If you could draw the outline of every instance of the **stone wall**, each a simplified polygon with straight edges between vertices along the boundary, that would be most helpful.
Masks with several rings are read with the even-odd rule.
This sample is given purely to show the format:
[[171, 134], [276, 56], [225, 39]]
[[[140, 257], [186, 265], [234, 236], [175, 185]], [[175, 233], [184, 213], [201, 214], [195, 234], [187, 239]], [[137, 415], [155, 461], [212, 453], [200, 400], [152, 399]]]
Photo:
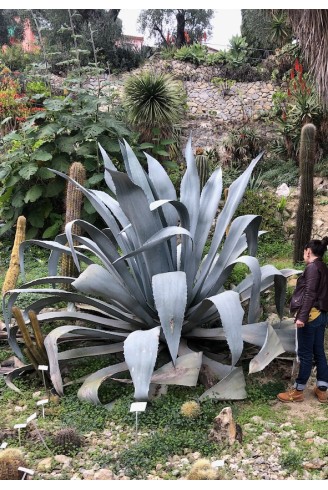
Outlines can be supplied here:
[[[221, 141], [229, 132], [232, 127], [239, 127], [245, 124], [254, 124], [266, 138], [270, 139], [273, 135], [272, 127], [265, 125], [261, 119], [273, 107], [272, 96], [278, 86], [270, 82], [263, 81], [247, 82], [237, 82], [227, 91], [222, 90], [212, 82], [213, 78], [221, 77], [220, 66], [197, 66], [193, 64], [174, 60], [162, 60], [154, 58], [142, 67], [131, 73], [136, 74], [143, 70], [150, 70], [160, 73], [170, 73], [177, 79], [182, 81], [187, 94], [187, 110], [185, 119], [182, 125], [182, 141], [186, 140], [192, 130], [193, 147], [200, 146], [209, 148], [218, 147]], [[132, 74], [124, 74], [123, 78], [116, 81], [118, 88], [122, 90], [122, 84], [125, 78]]]

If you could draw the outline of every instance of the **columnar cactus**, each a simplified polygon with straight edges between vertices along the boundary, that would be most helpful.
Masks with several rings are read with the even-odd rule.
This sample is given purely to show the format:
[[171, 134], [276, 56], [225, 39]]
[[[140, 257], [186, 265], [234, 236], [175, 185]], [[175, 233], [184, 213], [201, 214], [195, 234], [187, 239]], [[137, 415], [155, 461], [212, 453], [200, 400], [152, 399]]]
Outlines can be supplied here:
[[[71, 182], [68, 180], [66, 198], [66, 206], [65, 225], [71, 221], [81, 218], [81, 210], [83, 199], [83, 195], [80, 189]], [[86, 172], [82, 163], [78, 162], [73, 162], [70, 166], [69, 177], [82, 185], [84, 185], [86, 177]], [[75, 277], [77, 276], [77, 270], [74, 264], [72, 257], [64, 254], [62, 258], [61, 266], [62, 276]], [[78, 235], [82, 232], [78, 226], [74, 225], [73, 228], [73, 233]]]
[[7, 271], [2, 289], [2, 294], [9, 290], [14, 289], [16, 285], [20, 270], [19, 259], [19, 247], [21, 243], [25, 240], [26, 220], [25, 216], [19, 216], [17, 222], [15, 238], [8, 270]]
[[196, 155], [195, 161], [200, 181], [200, 189], [202, 190], [208, 179], [209, 175], [209, 166], [208, 157], [204, 155]]
[[313, 173], [315, 161], [316, 127], [311, 123], [309, 123], [304, 125], [301, 132], [300, 151], [300, 155], [299, 159], [300, 165], [300, 195], [296, 219], [296, 223], [294, 243], [294, 263], [301, 262], [303, 258], [304, 245], [310, 240], [311, 236], [313, 220], [313, 202], [314, 198], [313, 177]]
[[36, 314], [32, 310], [28, 313], [34, 334], [35, 342], [33, 341], [23, 317], [21, 310], [15, 306], [12, 311], [13, 315], [14, 316], [25, 343], [25, 347], [23, 351], [25, 355], [30, 361], [38, 373], [38, 366], [44, 364], [48, 365], [48, 357], [44, 345], [43, 341], [43, 337]]

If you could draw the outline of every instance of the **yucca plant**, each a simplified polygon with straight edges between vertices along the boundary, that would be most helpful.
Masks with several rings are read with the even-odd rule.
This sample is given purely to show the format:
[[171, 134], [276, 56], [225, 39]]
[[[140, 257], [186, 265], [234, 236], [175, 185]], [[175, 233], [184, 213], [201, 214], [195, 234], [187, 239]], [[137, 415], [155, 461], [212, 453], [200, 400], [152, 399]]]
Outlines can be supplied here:
[[[285, 351], [294, 351], [294, 330], [284, 323], [274, 326], [260, 320], [260, 293], [274, 284], [277, 311], [282, 317], [286, 287], [286, 277], [297, 272], [293, 270], [279, 270], [270, 265], [260, 267], [256, 254], [261, 217], [257, 215], [240, 216], [231, 221], [249, 181], [252, 171], [263, 154], [254, 159], [242, 175], [231, 184], [225, 204], [221, 207], [222, 171], [219, 167], [211, 175], [201, 193], [199, 179], [190, 139], [185, 150], [187, 167], [181, 183], [179, 200], [171, 180], [158, 161], [147, 154], [148, 174], [141, 166], [127, 142], [121, 144], [127, 174], [117, 171], [105, 151], [100, 147], [105, 167], [105, 177], [110, 193], [87, 189], [75, 182], [105, 222], [102, 230], [83, 220], [74, 220], [66, 225], [65, 232], [53, 241], [29, 240], [20, 246], [22, 270], [24, 249], [32, 243], [51, 250], [49, 261], [49, 277], [37, 279], [4, 295], [3, 308], [10, 344], [17, 356], [23, 357], [16, 339], [16, 327], [11, 324], [11, 310], [18, 296], [25, 293], [38, 293], [42, 298], [32, 303], [23, 313], [26, 323], [30, 309], [36, 312], [40, 323], [72, 318], [75, 324], [54, 328], [44, 339], [49, 360], [51, 380], [59, 396], [65, 392], [60, 370], [62, 362], [79, 357], [123, 353], [125, 360], [97, 371], [86, 378], [78, 392], [78, 398], [100, 404], [98, 390], [102, 382], [120, 373], [130, 372], [135, 391], [135, 400], [147, 400], [151, 384], [171, 384], [196, 386], [202, 364], [218, 382], [199, 398], [242, 399], [246, 397], [244, 374], [241, 365], [237, 366], [243, 352], [244, 341], [260, 347], [258, 354], [251, 360], [249, 369], [251, 373], [261, 370], [278, 355]], [[72, 256], [80, 273], [78, 278], [56, 276], [61, 253]], [[237, 263], [245, 263], [251, 273], [232, 290], [225, 290], [225, 283]], [[58, 352], [58, 341], [72, 340], [77, 336], [85, 340], [99, 340], [99, 345], [85, 346]], [[42, 312], [43, 308], [62, 302], [88, 305], [90, 311], [71, 308], [54, 312]], [[230, 348], [230, 357], [224, 364], [218, 353], [220, 340]], [[62, 290], [61, 283], [70, 283], [77, 292]], [[83, 236], [76, 235], [71, 231], [76, 224], [81, 228]], [[75, 325], [78, 320], [90, 322], [90, 327]], [[166, 351], [169, 362], [163, 365], [159, 363]], [[71, 177], [54, 170], [69, 182]], [[247, 319], [243, 307], [244, 303], [248, 307]], [[217, 215], [214, 231], [211, 225]], [[230, 223], [229, 233], [225, 237], [225, 231]], [[210, 242], [208, 253], [203, 252]]]
[[139, 74], [130, 76], [126, 81], [124, 88], [124, 102], [127, 112], [128, 119], [132, 124], [141, 134], [144, 141], [148, 141], [151, 137], [151, 129], [158, 128], [161, 132], [161, 136], [171, 136], [174, 126], [179, 123], [184, 113], [184, 103], [186, 96], [185, 92], [181, 83], [168, 74], [160, 74], [149, 71], [144, 71]]

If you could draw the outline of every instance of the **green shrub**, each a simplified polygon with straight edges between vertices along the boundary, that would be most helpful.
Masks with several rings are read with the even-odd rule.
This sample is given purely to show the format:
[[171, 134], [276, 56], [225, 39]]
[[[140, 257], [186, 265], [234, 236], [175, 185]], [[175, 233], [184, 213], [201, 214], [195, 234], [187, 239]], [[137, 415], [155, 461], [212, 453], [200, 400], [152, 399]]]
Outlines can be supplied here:
[[198, 44], [193, 44], [189, 46], [183, 46], [175, 52], [174, 57], [176, 59], [182, 61], [190, 62], [198, 66], [205, 63], [207, 59], [207, 50], [206, 46]]
[[263, 184], [275, 188], [285, 182], [288, 186], [297, 186], [299, 177], [299, 169], [294, 160], [289, 160], [285, 161], [277, 158], [267, 158], [261, 165], [261, 175], [263, 180]]

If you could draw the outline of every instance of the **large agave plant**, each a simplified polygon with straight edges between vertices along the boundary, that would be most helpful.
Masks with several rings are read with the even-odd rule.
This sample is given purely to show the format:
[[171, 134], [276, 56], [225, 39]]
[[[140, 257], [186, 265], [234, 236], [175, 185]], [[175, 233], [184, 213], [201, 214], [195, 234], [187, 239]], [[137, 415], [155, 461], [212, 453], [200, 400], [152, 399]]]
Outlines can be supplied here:
[[[22, 271], [24, 250], [31, 243], [51, 250], [49, 261], [49, 277], [38, 279], [7, 293], [2, 300], [10, 345], [18, 356], [23, 357], [16, 339], [17, 328], [11, 324], [11, 311], [19, 294], [37, 293], [42, 296], [22, 312], [28, 324], [28, 310], [36, 311], [40, 323], [66, 319], [73, 319], [75, 323], [55, 328], [44, 339], [49, 360], [51, 380], [58, 394], [62, 395], [64, 388], [60, 368], [65, 361], [79, 357], [124, 353], [124, 361], [100, 370], [85, 378], [78, 392], [79, 399], [99, 404], [98, 389], [103, 381], [120, 373], [129, 372], [134, 386], [136, 400], [148, 400], [151, 385], [171, 384], [193, 386], [197, 384], [200, 370], [204, 369], [217, 379], [217, 383], [200, 396], [222, 399], [242, 399], [246, 397], [243, 367], [237, 367], [245, 342], [255, 345], [258, 352], [250, 363], [250, 373], [261, 370], [277, 356], [285, 351], [294, 351], [294, 336], [292, 328], [281, 323], [275, 326], [260, 320], [260, 292], [274, 285], [277, 311], [282, 317], [287, 277], [298, 272], [294, 270], [279, 270], [271, 265], [260, 267], [256, 254], [261, 216], [245, 215], [232, 219], [250, 178], [252, 171], [262, 155], [254, 159], [244, 173], [230, 186], [226, 203], [221, 207], [222, 173], [220, 168], [215, 169], [200, 194], [200, 185], [190, 139], [185, 150], [186, 171], [182, 179], [179, 200], [169, 177], [158, 161], [147, 154], [148, 174], [143, 169], [126, 141], [121, 147], [127, 173], [118, 172], [101, 146], [109, 193], [86, 189], [75, 182], [103, 219], [105, 226], [102, 230], [83, 220], [68, 223], [64, 233], [52, 241], [27, 240], [20, 248]], [[62, 253], [71, 255], [81, 274], [77, 278], [57, 276], [59, 260]], [[241, 283], [229, 290], [224, 289], [228, 278], [237, 262], [245, 264], [251, 272]], [[93, 344], [58, 352], [58, 342], [69, 338], [92, 340]], [[44, 308], [64, 300], [69, 305], [65, 311], [43, 312]], [[217, 348], [223, 343], [230, 349], [230, 358], [223, 363]], [[159, 352], [168, 354], [167, 363], [157, 363]], [[74, 223], [83, 230], [83, 237], [72, 233]], [[72, 292], [60, 288], [61, 283], [71, 284]], [[71, 306], [75, 304], [87, 306], [88, 310]], [[210, 241], [208, 253], [204, 255], [204, 247]], [[81, 321], [89, 326], [77, 326], [77, 320]], [[69, 176], [53, 171], [70, 181]], [[244, 308], [247, 303], [247, 319]]]

